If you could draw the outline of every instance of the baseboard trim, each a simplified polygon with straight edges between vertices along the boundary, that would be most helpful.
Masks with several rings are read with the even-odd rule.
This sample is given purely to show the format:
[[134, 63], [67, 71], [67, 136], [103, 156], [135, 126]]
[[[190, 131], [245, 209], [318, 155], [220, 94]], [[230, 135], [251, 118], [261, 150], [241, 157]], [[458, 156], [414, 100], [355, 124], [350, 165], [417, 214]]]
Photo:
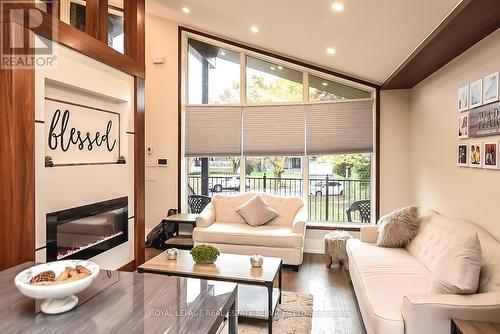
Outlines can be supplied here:
[[135, 259], [133, 260], [121, 267], [116, 270], [121, 271], [132, 272], [136, 270], [136, 266]]

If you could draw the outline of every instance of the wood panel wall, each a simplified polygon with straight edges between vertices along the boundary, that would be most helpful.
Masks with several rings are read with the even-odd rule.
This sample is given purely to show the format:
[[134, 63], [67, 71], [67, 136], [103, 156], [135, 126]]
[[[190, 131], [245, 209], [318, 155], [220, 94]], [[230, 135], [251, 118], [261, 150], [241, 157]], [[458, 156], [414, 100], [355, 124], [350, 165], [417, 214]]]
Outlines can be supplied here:
[[[34, 69], [10, 69], [1, 67], [0, 72], [0, 271], [23, 262], [34, 260], [34, 247], [35, 243], [34, 234], [35, 204], [34, 183], [34, 117], [35, 112], [34, 99]], [[9, 22], [2, 22], [3, 43], [9, 44], [11, 35], [11, 26]], [[33, 33], [21, 26], [16, 27], [20, 30], [12, 29], [28, 36], [29, 41], [33, 41]], [[25, 54], [31, 54], [27, 47], [21, 51]], [[24, 38], [16, 33], [15, 38]]]
[[136, 267], [145, 262], [145, 249], [144, 245], [145, 235], [145, 80], [136, 77], [135, 82], [135, 106], [134, 127], [135, 131], [134, 162], [134, 187], [135, 215], [134, 219], [135, 225], [135, 236], [134, 240], [135, 248], [135, 263]]

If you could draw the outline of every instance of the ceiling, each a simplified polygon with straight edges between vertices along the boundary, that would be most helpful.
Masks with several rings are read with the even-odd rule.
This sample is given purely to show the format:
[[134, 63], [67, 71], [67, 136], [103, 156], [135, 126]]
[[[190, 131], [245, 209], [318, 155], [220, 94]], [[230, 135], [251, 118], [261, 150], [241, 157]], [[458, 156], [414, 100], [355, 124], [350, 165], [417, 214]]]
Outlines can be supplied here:
[[[335, 0], [159, 0], [146, 0], [146, 12], [194, 28], [288, 56], [379, 84], [383, 83], [391, 74], [454, 8], [462, 0], [337, 0], [344, 5], [344, 10], [339, 13], [333, 12], [331, 5]], [[326, 49], [332, 46], [336, 52], [332, 55], [327, 54]], [[250, 31], [251, 25], [259, 28], [258, 34]], [[183, 7], [189, 8], [190, 14], [182, 12]]]

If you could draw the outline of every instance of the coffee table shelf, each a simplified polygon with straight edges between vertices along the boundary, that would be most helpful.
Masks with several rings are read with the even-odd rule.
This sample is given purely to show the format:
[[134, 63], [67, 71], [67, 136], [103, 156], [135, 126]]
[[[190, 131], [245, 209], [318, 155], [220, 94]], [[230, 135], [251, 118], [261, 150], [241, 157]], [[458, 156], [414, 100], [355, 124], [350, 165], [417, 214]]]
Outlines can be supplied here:
[[[266, 320], [268, 317], [268, 307], [267, 290], [265, 287], [257, 286], [253, 286], [240, 284], [238, 288], [238, 316], [250, 318]], [[273, 288], [273, 295], [272, 310], [273, 316], [279, 302], [280, 294], [280, 290], [277, 288]]]

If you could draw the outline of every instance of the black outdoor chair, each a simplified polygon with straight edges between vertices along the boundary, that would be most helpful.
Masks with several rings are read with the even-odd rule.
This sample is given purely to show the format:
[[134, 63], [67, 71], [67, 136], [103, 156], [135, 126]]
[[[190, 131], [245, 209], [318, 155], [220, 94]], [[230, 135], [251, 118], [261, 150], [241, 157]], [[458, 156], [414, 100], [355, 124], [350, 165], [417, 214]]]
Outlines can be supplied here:
[[371, 214], [371, 205], [370, 200], [359, 200], [361, 201], [356, 201], [352, 203], [346, 212], [348, 217], [348, 221], [352, 223], [352, 218], [351, 213], [357, 211], [359, 211], [361, 218], [361, 222], [365, 223], [369, 223], [370, 222]]
[[188, 198], [188, 205], [190, 206], [191, 212], [191, 213], [196, 214], [197, 214], [201, 213], [204, 208], [211, 202], [211, 197], [203, 195], [189, 195]]

